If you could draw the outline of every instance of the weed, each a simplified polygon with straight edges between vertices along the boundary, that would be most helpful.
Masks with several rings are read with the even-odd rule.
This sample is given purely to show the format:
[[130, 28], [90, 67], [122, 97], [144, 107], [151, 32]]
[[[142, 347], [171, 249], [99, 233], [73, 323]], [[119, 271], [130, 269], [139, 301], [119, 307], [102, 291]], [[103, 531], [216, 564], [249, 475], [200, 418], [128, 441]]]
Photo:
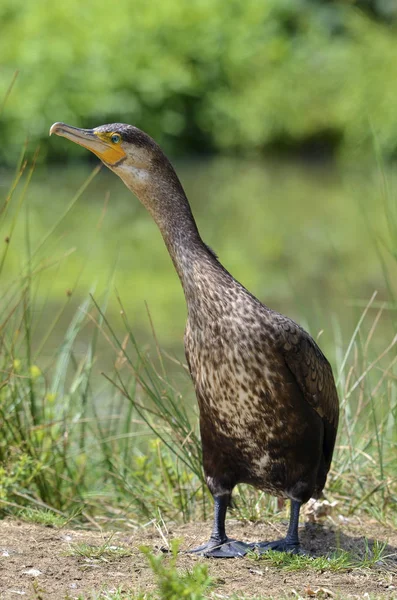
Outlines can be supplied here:
[[266, 565], [290, 571], [312, 570], [321, 572], [326, 571], [336, 572], [343, 571], [350, 571], [360, 569], [367, 569], [384, 565], [389, 557], [386, 553], [386, 544], [375, 541], [371, 548], [366, 540], [365, 552], [363, 556], [357, 556], [350, 552], [340, 549], [328, 555], [316, 557], [304, 554], [281, 553], [272, 551], [259, 555], [251, 552], [250, 557]]
[[177, 567], [177, 557], [179, 545], [177, 541], [173, 540], [171, 544], [171, 555], [169, 558], [162, 555], [157, 556], [153, 554], [149, 548], [141, 548], [149, 562], [151, 568], [156, 578], [159, 593], [161, 600], [179, 600], [182, 598], [186, 598], [190, 600], [204, 600], [204, 594], [211, 588], [213, 581], [209, 575], [207, 565], [203, 563], [196, 564], [190, 571], [180, 572]]
[[109, 562], [109, 561], [124, 557], [131, 556], [132, 554], [131, 550], [122, 546], [111, 545], [111, 539], [104, 541], [102, 545], [98, 546], [85, 543], [78, 543], [71, 545], [67, 555], [72, 556], [77, 556], [91, 560]]
[[[79, 596], [79, 600], [154, 600], [158, 598], [162, 600], [179, 600], [183, 597], [187, 600], [205, 600], [208, 596], [206, 595], [213, 586], [213, 581], [208, 574], [208, 568], [206, 564], [201, 563], [194, 565], [191, 570], [182, 570], [177, 568], [177, 560], [179, 544], [175, 539], [171, 544], [170, 555], [156, 555], [147, 547], [141, 548], [148, 561], [157, 583], [156, 592], [145, 594], [121, 588], [114, 590], [104, 590], [86, 596]], [[106, 544], [98, 548], [94, 548], [86, 544], [74, 545], [73, 555], [83, 556], [92, 560], [108, 560], [110, 547]], [[110, 558], [129, 555], [127, 554], [110, 553]]]
[[55, 527], [57, 528], [64, 527], [68, 520], [66, 517], [57, 513], [52, 510], [46, 509], [42, 509], [26, 507], [21, 510], [17, 513], [18, 518], [26, 522], [34, 523], [44, 525], [48, 527]]

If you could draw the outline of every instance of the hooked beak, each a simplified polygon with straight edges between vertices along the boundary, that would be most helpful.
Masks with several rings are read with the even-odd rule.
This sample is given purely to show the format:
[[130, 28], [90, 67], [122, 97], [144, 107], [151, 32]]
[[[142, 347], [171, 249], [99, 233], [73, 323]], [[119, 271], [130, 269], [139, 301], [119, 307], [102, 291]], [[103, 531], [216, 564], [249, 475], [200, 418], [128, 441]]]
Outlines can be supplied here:
[[125, 151], [118, 145], [112, 144], [112, 142], [103, 138], [101, 134], [92, 129], [82, 129], [65, 124], [61, 122], [57, 122], [52, 125], [49, 132], [49, 135], [55, 134], [59, 136], [64, 137], [86, 148], [95, 154], [107, 165], [114, 166], [119, 162], [126, 157]]

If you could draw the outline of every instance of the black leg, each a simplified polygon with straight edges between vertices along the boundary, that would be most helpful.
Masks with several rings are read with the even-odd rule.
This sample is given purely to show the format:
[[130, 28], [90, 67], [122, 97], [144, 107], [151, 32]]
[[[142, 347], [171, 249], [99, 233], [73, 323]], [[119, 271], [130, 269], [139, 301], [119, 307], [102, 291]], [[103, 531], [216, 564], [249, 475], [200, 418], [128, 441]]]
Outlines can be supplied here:
[[297, 554], [301, 552], [298, 533], [299, 515], [301, 503], [296, 501], [291, 501], [291, 511], [289, 525], [286, 537], [282, 539], [270, 542], [245, 543], [228, 538], [225, 531], [225, 520], [227, 508], [230, 500], [230, 495], [214, 496], [214, 522], [210, 540], [205, 544], [190, 551], [207, 557], [222, 558], [244, 557], [248, 552], [256, 552], [261, 554], [270, 550]]
[[225, 531], [225, 522], [227, 509], [230, 501], [230, 495], [223, 495], [214, 497], [214, 516], [213, 527], [210, 539], [216, 542], [221, 544], [228, 540]]
[[301, 503], [293, 500], [291, 502], [291, 508], [289, 525], [287, 533], [285, 540], [287, 544], [300, 546], [298, 531], [299, 517]]
[[257, 544], [253, 544], [254, 549], [260, 553], [264, 553], [271, 550], [282, 552], [287, 552], [295, 554], [301, 553], [298, 531], [299, 519], [299, 515], [301, 503], [297, 501], [291, 500], [291, 509], [289, 525], [286, 537], [282, 539], [271, 542], [262, 542]]
[[192, 550], [189, 552], [200, 554], [207, 557], [222, 558], [231, 558], [244, 556], [248, 551], [252, 551], [252, 545], [229, 539], [226, 534], [225, 529], [225, 521], [227, 509], [230, 501], [230, 494], [214, 496], [214, 520], [213, 527], [210, 539], [207, 543]]

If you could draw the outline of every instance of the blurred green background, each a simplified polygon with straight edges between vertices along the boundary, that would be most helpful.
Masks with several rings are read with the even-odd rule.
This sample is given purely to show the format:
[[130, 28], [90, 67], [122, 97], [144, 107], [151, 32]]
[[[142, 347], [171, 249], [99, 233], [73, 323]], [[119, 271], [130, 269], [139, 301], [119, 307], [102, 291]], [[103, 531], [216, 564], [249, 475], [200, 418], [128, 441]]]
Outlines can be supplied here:
[[[41, 271], [36, 300], [42, 311], [42, 328], [65, 300], [71, 305], [58, 326], [61, 331], [78, 303], [92, 290], [100, 299], [110, 290], [110, 311], [118, 314], [117, 289], [138, 335], [145, 340], [150, 332], [144, 301], [148, 303], [160, 342], [181, 355], [185, 312], [183, 295], [162, 241], [149, 216], [116, 177], [103, 169], [47, 240], [48, 235], [97, 161], [85, 149], [48, 135], [49, 126], [56, 120], [87, 128], [115, 120], [135, 124], [155, 137], [172, 159], [189, 196], [204, 240], [216, 250], [225, 266], [263, 301], [295, 318], [315, 334], [324, 328], [324, 347], [333, 347], [333, 320], [350, 336], [356, 316], [376, 288], [392, 310], [397, 268], [393, 262], [393, 160], [397, 150], [397, 3], [393, 0], [342, 1], [298, 0], [164, 0], [157, 2], [118, 0], [117, 4], [72, 0], [66, 2], [3, 0], [0, 5], [0, 98], [5, 98], [15, 71], [19, 72], [0, 118], [0, 192], [5, 199], [26, 139], [28, 158], [40, 145], [38, 164], [25, 198], [26, 219], [18, 219], [2, 274], [3, 287], [22, 270], [26, 260], [26, 228], [29, 223], [29, 252], [41, 245], [35, 256], [38, 262], [53, 258], [58, 263]], [[1, 229], [7, 238], [17, 207], [10, 209]], [[49, 357], [57, 346], [56, 336], [46, 344]], [[390, 188], [385, 193], [380, 161]]]
[[48, 0], [3, 0], [0, 4], [0, 50], [1, 72], [0, 98], [4, 93], [16, 69], [20, 71], [16, 90], [0, 123], [2, 134], [1, 154], [3, 161], [13, 162], [28, 134], [33, 145], [40, 141], [42, 160], [85, 155], [79, 149], [47, 139], [48, 125], [57, 120], [85, 127], [117, 120], [137, 124], [174, 152], [255, 152], [280, 150], [339, 152], [350, 158], [372, 148], [369, 121], [376, 132], [382, 152], [387, 156], [395, 156], [397, 147], [397, 124], [395, 116], [397, 89], [397, 4], [395, 0], [326, 1], [316, 0], [164, 0], [157, 2], [142, 0], [119, 0], [114, 4], [92, 0], [55, 3]]

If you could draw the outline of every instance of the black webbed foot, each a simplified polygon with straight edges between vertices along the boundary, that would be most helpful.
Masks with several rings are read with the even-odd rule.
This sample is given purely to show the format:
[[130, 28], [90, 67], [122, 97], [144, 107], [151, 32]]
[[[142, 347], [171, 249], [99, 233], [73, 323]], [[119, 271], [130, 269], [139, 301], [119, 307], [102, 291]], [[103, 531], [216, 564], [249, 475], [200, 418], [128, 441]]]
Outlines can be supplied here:
[[243, 557], [250, 553], [264, 554], [269, 551], [284, 552], [292, 554], [304, 554], [299, 543], [292, 543], [285, 539], [268, 542], [259, 542], [247, 543], [228, 538], [222, 542], [211, 539], [205, 544], [191, 550], [187, 553], [194, 553], [209, 558], [234, 558]]
[[290, 520], [287, 534], [285, 538], [279, 540], [268, 542], [260, 542], [252, 544], [254, 552], [261, 554], [271, 551], [284, 552], [292, 554], [305, 554], [301, 549], [299, 540], [298, 531], [299, 515], [301, 503], [292, 499], [291, 504], [291, 509]]
[[284, 538], [279, 540], [268, 542], [261, 542], [250, 544], [253, 551], [259, 554], [264, 554], [269, 551], [284, 552], [292, 554], [304, 554], [299, 543], [300, 542], [291, 542]]
[[253, 552], [253, 545], [227, 538], [223, 542], [212, 539], [207, 543], [187, 552], [198, 554], [205, 557], [218, 558], [236, 558], [245, 556], [249, 552]]

